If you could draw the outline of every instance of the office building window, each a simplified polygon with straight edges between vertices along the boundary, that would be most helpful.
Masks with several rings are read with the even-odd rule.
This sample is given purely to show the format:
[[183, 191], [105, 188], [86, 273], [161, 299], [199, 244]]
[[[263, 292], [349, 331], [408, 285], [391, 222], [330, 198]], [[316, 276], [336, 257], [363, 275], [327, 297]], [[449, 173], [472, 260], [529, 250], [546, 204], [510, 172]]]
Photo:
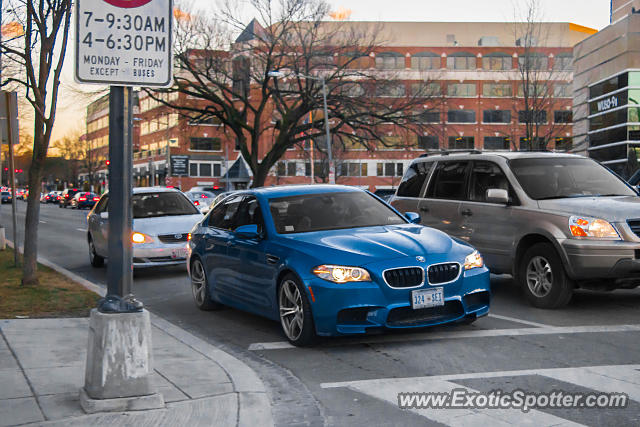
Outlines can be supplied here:
[[451, 97], [472, 97], [476, 96], [476, 83], [450, 83], [447, 87], [447, 95]]
[[452, 123], [476, 123], [476, 112], [473, 110], [451, 110], [447, 112], [447, 122]]
[[440, 123], [441, 119], [441, 115], [439, 111], [419, 111], [417, 112], [416, 113], [417, 117], [417, 121], [423, 123]]
[[527, 151], [533, 151], [542, 150], [546, 149], [546, 144], [544, 138], [540, 137], [535, 137], [531, 140], [525, 137], [520, 137], [520, 150]]
[[572, 123], [572, 111], [570, 110], [556, 110], [558, 111], [554, 111], [554, 122], [557, 123]]
[[423, 136], [418, 136], [417, 140], [418, 144], [418, 148], [424, 150], [439, 150], [439, 140], [437, 136], [433, 135], [421, 135]]
[[277, 163], [277, 175], [280, 176], [296, 176], [297, 169], [297, 165], [296, 162], [292, 161], [281, 161]]
[[394, 52], [381, 52], [376, 55], [375, 62], [375, 67], [378, 69], [383, 69], [387, 70], [392, 69], [405, 69], [405, 60], [404, 55]]
[[441, 62], [440, 55], [430, 52], [423, 52], [412, 55], [411, 60], [411, 68], [417, 70], [422, 70], [441, 69]]
[[429, 83], [423, 82], [419, 83], [415, 83], [411, 84], [411, 95], [418, 97], [438, 97], [442, 95], [442, 91], [440, 83], [436, 82], [431, 82]]
[[556, 138], [555, 139], [555, 149], [559, 151], [568, 151], [572, 149], [573, 147], [573, 138], [571, 137], [558, 137]]
[[483, 123], [511, 123], [511, 110], [483, 110]]
[[512, 88], [511, 84], [505, 83], [483, 83], [483, 97], [512, 97]]
[[529, 70], [544, 70], [548, 69], [548, 58], [545, 54], [532, 53], [520, 56], [518, 59], [520, 69]]
[[555, 57], [554, 62], [554, 67], [553, 65], [554, 70], [572, 70], [573, 66], [573, 56], [570, 54], [560, 54]]
[[404, 84], [395, 82], [388, 82], [386, 83], [379, 83], [376, 87], [376, 95], [379, 97], [405, 97], [405, 88]]
[[340, 176], [350, 176], [352, 177], [367, 176], [368, 172], [367, 167], [367, 163], [346, 162], [341, 164], [339, 168], [338, 168]]
[[526, 110], [520, 110], [518, 113], [518, 120], [520, 124], [531, 123], [543, 124], [547, 122], [547, 112], [544, 110], [540, 111]]
[[485, 70], [508, 70], [512, 69], [512, 59], [511, 55], [504, 53], [493, 53], [485, 55], [482, 59], [482, 68]]
[[192, 177], [221, 177], [221, 165], [220, 163], [189, 161], [189, 175]]
[[403, 163], [395, 163], [390, 162], [386, 163], [377, 163], [376, 174], [378, 176], [387, 176], [385, 177], [402, 176], [403, 174]]
[[511, 142], [509, 137], [501, 136], [494, 136], [490, 137], [486, 136], [488, 137], [484, 137], [484, 150], [509, 150]]
[[571, 98], [572, 96], [572, 89], [571, 84], [558, 83], [554, 83], [554, 97], [559, 98]]
[[477, 68], [476, 63], [476, 59], [475, 55], [469, 53], [463, 52], [455, 53], [447, 57], [447, 68], [453, 70], [474, 70]]
[[474, 149], [474, 137], [468, 136], [449, 136], [448, 141], [448, 149]]
[[190, 137], [190, 150], [199, 151], [222, 151], [221, 143], [221, 139], [219, 138]]

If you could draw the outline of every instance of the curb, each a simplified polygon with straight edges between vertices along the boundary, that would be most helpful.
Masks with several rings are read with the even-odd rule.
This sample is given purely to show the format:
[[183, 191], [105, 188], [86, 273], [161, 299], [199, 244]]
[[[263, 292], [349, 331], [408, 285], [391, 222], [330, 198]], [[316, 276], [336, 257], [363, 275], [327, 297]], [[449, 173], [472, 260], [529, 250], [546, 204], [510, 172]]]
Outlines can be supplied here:
[[[237, 358], [197, 337], [185, 330], [149, 311], [151, 318], [151, 324], [181, 342], [185, 345], [192, 348], [219, 364], [231, 379], [235, 393], [238, 393], [239, 405], [238, 426], [255, 427], [256, 420], [260, 420], [260, 425], [270, 426], [274, 425], [271, 408], [271, 403], [266, 391], [264, 384], [253, 369]], [[106, 289], [38, 255], [38, 262], [45, 266], [50, 268], [76, 282], [88, 290], [104, 297], [106, 293]], [[7, 240], [7, 245], [13, 249], [13, 243]], [[245, 405], [239, 404], [243, 402], [247, 403]]]

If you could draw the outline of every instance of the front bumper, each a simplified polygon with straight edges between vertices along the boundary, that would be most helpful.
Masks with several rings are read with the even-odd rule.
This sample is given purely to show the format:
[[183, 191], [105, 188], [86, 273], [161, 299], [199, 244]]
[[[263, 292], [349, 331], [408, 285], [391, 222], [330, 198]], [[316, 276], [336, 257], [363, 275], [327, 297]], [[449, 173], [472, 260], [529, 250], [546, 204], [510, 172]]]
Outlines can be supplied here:
[[[456, 282], [440, 285], [425, 284], [418, 288], [405, 289], [391, 288], [385, 283], [378, 284], [378, 281], [338, 284], [315, 278], [304, 280], [312, 307], [317, 334], [322, 336], [337, 335], [360, 334], [384, 328], [391, 329], [417, 328], [454, 322], [465, 318], [486, 316], [489, 312], [490, 298], [490, 286], [489, 273], [486, 268], [478, 268], [462, 273]], [[411, 306], [411, 294], [412, 290], [443, 286], [445, 306], [413, 310]]]
[[640, 243], [621, 241], [598, 241], [592, 240], [566, 239], [560, 242], [564, 255], [567, 272], [570, 277], [575, 280], [620, 279], [632, 279], [637, 278], [640, 283]]
[[155, 243], [134, 245], [133, 250], [133, 264], [134, 268], [145, 268], [163, 266], [186, 265], [187, 254], [186, 241], [181, 243], [171, 244]]

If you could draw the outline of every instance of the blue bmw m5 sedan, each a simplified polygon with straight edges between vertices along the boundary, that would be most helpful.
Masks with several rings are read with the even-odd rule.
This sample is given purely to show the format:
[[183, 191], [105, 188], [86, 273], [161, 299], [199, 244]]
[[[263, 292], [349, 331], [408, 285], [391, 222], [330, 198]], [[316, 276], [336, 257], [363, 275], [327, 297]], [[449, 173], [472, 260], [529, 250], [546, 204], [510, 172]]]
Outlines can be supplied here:
[[212, 209], [208, 215], [193, 228], [188, 245], [188, 267], [195, 303], [200, 309], [209, 310], [226, 305], [261, 315], [280, 322], [285, 336], [294, 345], [308, 345], [318, 336], [358, 334], [380, 328], [412, 328], [454, 322], [470, 322], [488, 313], [490, 301], [489, 273], [480, 254], [472, 247], [437, 230], [419, 225], [419, 216], [414, 213], [401, 214], [371, 193], [352, 187], [329, 185], [262, 188], [234, 193]]

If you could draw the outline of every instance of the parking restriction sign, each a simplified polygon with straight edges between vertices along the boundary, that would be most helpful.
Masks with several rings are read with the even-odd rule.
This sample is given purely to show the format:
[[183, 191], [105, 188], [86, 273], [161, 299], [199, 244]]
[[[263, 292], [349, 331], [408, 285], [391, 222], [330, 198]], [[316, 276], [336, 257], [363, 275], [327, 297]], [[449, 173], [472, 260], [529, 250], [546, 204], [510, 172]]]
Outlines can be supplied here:
[[89, 83], [117, 85], [166, 87], [172, 84], [172, 0], [76, 0], [76, 39], [75, 78], [80, 83]]

